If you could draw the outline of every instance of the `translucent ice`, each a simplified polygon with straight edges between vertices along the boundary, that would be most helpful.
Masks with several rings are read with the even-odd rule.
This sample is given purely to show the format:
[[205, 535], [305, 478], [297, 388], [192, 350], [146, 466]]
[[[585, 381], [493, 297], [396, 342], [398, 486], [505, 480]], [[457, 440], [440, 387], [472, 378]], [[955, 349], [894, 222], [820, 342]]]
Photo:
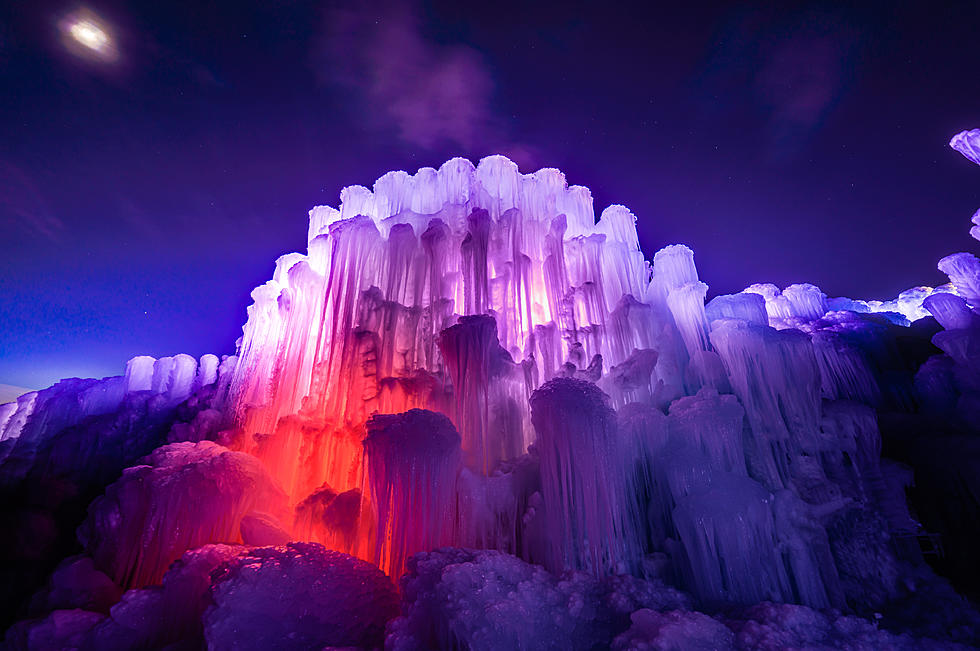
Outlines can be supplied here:
[[141, 586], [158, 583], [169, 565], [187, 550], [212, 542], [241, 542], [240, 526], [243, 517], [253, 510], [275, 512], [281, 509], [283, 497], [255, 458], [239, 452], [232, 452], [210, 441], [196, 443], [176, 443], [161, 447], [144, 460], [144, 464], [127, 469], [119, 480], [107, 488], [106, 493], [91, 504], [88, 517], [79, 530], [79, 539], [93, 557], [98, 567], [123, 586]]
[[633, 518], [629, 507], [631, 486], [621, 467], [621, 446], [618, 438], [615, 414], [609, 405], [608, 397], [589, 382], [568, 378], [555, 378], [534, 392], [530, 400], [533, 424], [538, 434], [538, 446], [541, 462], [541, 480], [550, 550], [546, 565], [556, 571], [567, 568], [588, 570], [599, 576], [635, 569], [639, 562], [641, 524]]
[[974, 163], [980, 164], [980, 129], [972, 129], [963, 131], [955, 135], [951, 140], [949, 146], [958, 151]]
[[450, 421], [444, 415], [424, 410], [415, 409], [401, 414], [377, 415], [368, 420], [364, 449], [370, 479], [371, 499], [376, 519], [374, 561], [391, 576], [400, 576], [408, 557], [413, 553], [432, 549], [451, 543], [455, 518], [456, 480], [461, 461], [460, 437]]

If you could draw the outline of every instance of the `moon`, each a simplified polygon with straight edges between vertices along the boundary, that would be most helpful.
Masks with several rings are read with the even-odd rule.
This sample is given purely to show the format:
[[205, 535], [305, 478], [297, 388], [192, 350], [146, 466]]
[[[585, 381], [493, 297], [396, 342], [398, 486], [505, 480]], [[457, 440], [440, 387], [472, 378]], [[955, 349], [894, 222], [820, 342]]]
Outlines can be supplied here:
[[118, 51], [110, 29], [106, 22], [90, 10], [82, 9], [65, 16], [59, 24], [63, 37], [63, 41], [67, 49], [77, 56], [91, 60], [112, 63], [118, 58]]

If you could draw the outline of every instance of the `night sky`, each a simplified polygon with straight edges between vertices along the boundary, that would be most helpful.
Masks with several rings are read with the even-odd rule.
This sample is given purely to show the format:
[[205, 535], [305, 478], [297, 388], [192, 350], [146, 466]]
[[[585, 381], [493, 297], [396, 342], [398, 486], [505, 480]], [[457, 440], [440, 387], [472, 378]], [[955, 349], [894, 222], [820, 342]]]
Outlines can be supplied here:
[[[132, 355], [233, 353], [252, 288], [270, 278], [278, 255], [305, 248], [308, 209], [315, 204], [336, 204], [343, 185], [370, 184], [387, 170], [437, 166], [452, 156], [510, 155], [526, 173], [545, 166], [562, 168], [570, 182], [591, 187], [597, 212], [610, 203], [624, 203], [637, 215], [641, 244], [648, 257], [668, 243], [688, 243], [712, 294], [734, 292], [753, 282], [812, 282], [831, 295], [885, 299], [912, 285], [945, 283], [935, 263], [949, 252], [978, 250], [968, 233], [970, 217], [980, 205], [980, 170], [946, 146], [954, 132], [980, 126], [980, 3], [895, 2], [794, 5], [643, 3], [644, 10], [609, 3], [467, 2], [320, 4], [297, 2], [130, 2], [77, 4], [15, 0], [0, 6], [0, 383], [38, 389], [64, 377], [117, 375]], [[65, 27], [80, 14], [101, 22], [112, 46], [99, 56], [69, 42]]]

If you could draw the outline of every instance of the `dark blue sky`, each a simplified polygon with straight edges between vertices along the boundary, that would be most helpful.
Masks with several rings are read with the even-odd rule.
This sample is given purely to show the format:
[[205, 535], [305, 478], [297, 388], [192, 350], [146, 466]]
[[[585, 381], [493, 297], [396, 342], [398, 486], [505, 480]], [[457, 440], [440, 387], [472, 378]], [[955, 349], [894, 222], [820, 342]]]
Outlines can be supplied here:
[[736, 291], [753, 282], [813, 282], [832, 295], [887, 299], [908, 286], [944, 282], [934, 265], [944, 254], [977, 248], [967, 233], [971, 215], [980, 205], [980, 171], [945, 145], [955, 131], [980, 126], [979, 3], [703, 4], [699, 7], [525, 2], [464, 3], [441, 1], [417, 4], [94, 2], [84, 6], [104, 21], [119, 54], [114, 62], [79, 58], [65, 47], [58, 25], [78, 4], [17, 1], [0, 6], [0, 383], [38, 388], [65, 376], [116, 375], [134, 354], [232, 353], [252, 288], [270, 278], [276, 256], [304, 248], [308, 208], [317, 203], [336, 204], [339, 189], [353, 182], [368, 185], [387, 170], [437, 166], [449, 157], [507, 153], [526, 171], [553, 165], [594, 192], [597, 212], [610, 203], [624, 203], [637, 214], [641, 243], [648, 256], [670, 242], [689, 244], [712, 294]]

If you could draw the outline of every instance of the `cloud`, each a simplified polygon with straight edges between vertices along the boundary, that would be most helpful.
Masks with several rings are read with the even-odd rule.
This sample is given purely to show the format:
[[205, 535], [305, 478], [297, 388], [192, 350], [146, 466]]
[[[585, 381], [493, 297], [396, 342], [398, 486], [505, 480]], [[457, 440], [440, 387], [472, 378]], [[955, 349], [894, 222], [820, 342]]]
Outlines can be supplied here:
[[852, 40], [845, 31], [822, 32], [811, 25], [792, 32], [765, 48], [764, 63], [756, 76], [755, 83], [758, 100], [770, 111], [771, 126], [776, 134], [795, 134], [805, 136], [819, 125], [842, 92]]
[[427, 149], [447, 145], [470, 149], [505, 140], [502, 127], [494, 118], [491, 103], [494, 87], [491, 71], [481, 53], [466, 45], [437, 43], [425, 36], [417, 12], [411, 3], [384, 2], [361, 6], [331, 9], [325, 15], [326, 28], [314, 51], [314, 66], [320, 82], [348, 89], [364, 110], [364, 115], [374, 128], [394, 128], [405, 143]]
[[0, 224], [6, 229], [26, 231], [32, 234], [42, 236], [54, 242], [59, 242], [65, 229], [65, 223], [51, 212], [46, 201], [29, 176], [16, 166], [8, 161], [0, 160]]
[[760, 125], [769, 144], [769, 153], [777, 158], [796, 153], [811, 139], [843, 96], [854, 73], [857, 52], [861, 44], [861, 33], [844, 12], [801, 10], [751, 12], [739, 10], [732, 15], [715, 35], [713, 46], [699, 77], [700, 89], [699, 96], [702, 112], [714, 119], [720, 114], [750, 112], [758, 116]]

